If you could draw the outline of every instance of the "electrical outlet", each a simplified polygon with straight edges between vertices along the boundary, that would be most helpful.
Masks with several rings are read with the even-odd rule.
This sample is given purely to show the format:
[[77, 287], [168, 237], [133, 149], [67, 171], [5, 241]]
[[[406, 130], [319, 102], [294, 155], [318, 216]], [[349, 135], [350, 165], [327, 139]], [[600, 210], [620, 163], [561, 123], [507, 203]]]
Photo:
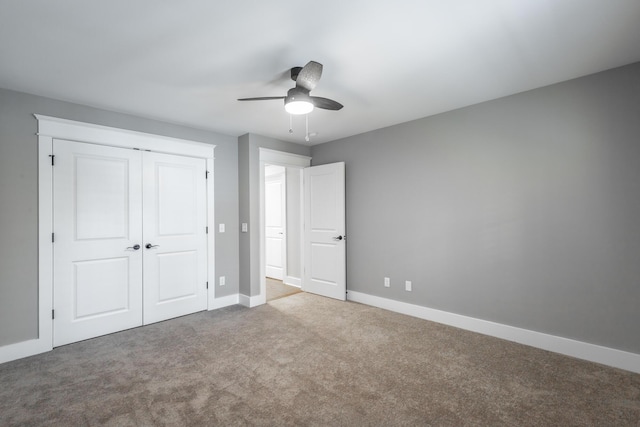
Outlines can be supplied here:
[[386, 287], [390, 287], [390, 278], [386, 277], [384, 279], [384, 286]]
[[219, 284], [220, 286], [224, 286], [226, 284], [226, 280], [225, 276], [220, 276], [219, 279]]
[[405, 281], [405, 290], [408, 291], [412, 291], [412, 282], [410, 281]]
[[225, 225], [226, 224], [223, 223], [219, 224], [219, 231], [220, 233], [224, 233], [225, 231]]

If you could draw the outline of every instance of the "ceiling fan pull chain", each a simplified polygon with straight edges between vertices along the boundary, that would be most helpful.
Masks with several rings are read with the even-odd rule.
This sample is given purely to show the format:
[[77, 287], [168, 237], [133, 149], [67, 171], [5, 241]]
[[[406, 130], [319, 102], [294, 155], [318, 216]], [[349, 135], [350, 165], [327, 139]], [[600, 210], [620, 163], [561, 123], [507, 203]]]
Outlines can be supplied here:
[[293, 115], [289, 114], [289, 120], [290, 118], [289, 123], [290, 121], [289, 126], [289, 133], [291, 134], [293, 133], [292, 120], [292, 116]]
[[306, 114], [305, 117], [306, 128], [305, 141], [308, 142], [310, 141], [309, 132], [309, 125], [308, 120], [309, 114]]

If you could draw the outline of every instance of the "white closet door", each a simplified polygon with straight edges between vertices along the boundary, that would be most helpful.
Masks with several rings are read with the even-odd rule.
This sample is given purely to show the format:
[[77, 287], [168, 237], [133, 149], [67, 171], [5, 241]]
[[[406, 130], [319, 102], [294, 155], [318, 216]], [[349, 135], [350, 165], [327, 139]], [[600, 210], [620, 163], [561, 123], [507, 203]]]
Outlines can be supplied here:
[[132, 150], [59, 140], [54, 140], [55, 165], [53, 169], [55, 242], [54, 247], [54, 347], [142, 325], [142, 223], [141, 152]]
[[147, 324], [207, 309], [207, 265], [206, 208], [206, 160], [151, 152], [145, 153], [143, 158], [144, 190], [144, 246], [144, 323]]

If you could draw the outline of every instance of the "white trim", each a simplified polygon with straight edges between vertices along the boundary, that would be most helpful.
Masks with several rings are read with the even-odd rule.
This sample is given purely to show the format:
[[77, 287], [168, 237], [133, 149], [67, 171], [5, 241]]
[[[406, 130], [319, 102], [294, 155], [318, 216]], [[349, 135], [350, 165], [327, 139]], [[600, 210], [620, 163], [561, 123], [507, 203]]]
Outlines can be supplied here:
[[266, 299], [267, 298], [262, 295], [253, 296], [251, 297], [243, 294], [239, 294], [239, 304], [246, 307], [251, 308], [261, 305], [265, 304], [266, 303]]
[[207, 306], [208, 310], [215, 309], [217, 304], [215, 296], [216, 285], [215, 252], [215, 237], [216, 233], [215, 210], [214, 188], [215, 188], [214, 158], [212, 157], [206, 159], [207, 181], [207, 224], [208, 228], [207, 243], [208, 250], [207, 255], [207, 282], [208, 280]]
[[640, 373], [640, 354], [628, 352], [547, 334], [497, 323], [398, 301], [353, 291], [348, 291], [348, 300], [443, 324], [519, 343], [569, 356], [634, 372]]
[[53, 170], [50, 156], [53, 152], [53, 138], [47, 137], [38, 137], [38, 144], [38, 265], [38, 335], [43, 351], [51, 350], [53, 346], [53, 322], [52, 318], [53, 298], [53, 244], [52, 240], [53, 226]]
[[38, 119], [38, 136], [48, 136], [81, 142], [129, 148], [136, 148], [158, 152], [205, 158], [213, 157], [213, 151], [214, 145], [188, 140], [157, 135], [117, 128], [70, 120], [37, 114], [33, 114]]
[[[260, 242], [259, 246], [260, 254], [260, 293], [252, 298], [257, 298], [258, 303], [256, 305], [266, 304], [266, 271], [265, 248], [266, 244], [265, 227], [265, 164], [272, 164], [292, 168], [303, 169], [310, 166], [312, 157], [295, 154], [262, 148], [259, 148], [259, 198]], [[246, 305], [242, 301], [241, 295], [241, 304]], [[253, 307], [254, 305], [248, 305], [246, 306]], [[302, 197], [300, 201], [302, 204]], [[302, 236], [302, 229], [300, 233]]]
[[239, 294], [233, 294], [231, 295], [217, 298], [212, 301], [209, 306], [209, 311], [214, 310], [230, 306], [239, 304]]
[[311, 157], [302, 155], [274, 150], [263, 148], [259, 148], [259, 155], [260, 161], [270, 164], [288, 167], [295, 167], [302, 168], [310, 166]]
[[25, 341], [0, 347], [0, 364], [23, 358], [31, 356], [50, 351], [52, 349], [50, 346], [46, 346], [45, 340], [39, 338]]
[[208, 298], [208, 307], [215, 307], [221, 303], [215, 299], [215, 243], [214, 188], [214, 157], [215, 145], [92, 124], [47, 116], [34, 114], [38, 121], [38, 302], [38, 338], [0, 347], [0, 363], [48, 351], [53, 348], [53, 322], [51, 318], [53, 303], [53, 246], [51, 240], [53, 229], [53, 176], [50, 154], [53, 154], [53, 142], [54, 138], [125, 148], [135, 148], [152, 151], [206, 159], [209, 176], [207, 187], [207, 219], [210, 229], [208, 240], [208, 280], [214, 285], [209, 287]]
[[291, 276], [285, 276], [283, 283], [285, 283], [287, 285], [296, 287], [301, 288], [301, 278], [299, 278]]

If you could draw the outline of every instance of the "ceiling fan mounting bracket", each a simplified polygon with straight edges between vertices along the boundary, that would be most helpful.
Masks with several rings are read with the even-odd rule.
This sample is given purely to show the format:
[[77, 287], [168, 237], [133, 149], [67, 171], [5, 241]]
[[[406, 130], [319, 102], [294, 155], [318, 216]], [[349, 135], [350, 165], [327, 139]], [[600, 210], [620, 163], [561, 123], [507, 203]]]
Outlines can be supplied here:
[[296, 81], [299, 74], [303, 67], [293, 67], [292, 69], [291, 67], [290, 74], [291, 80]]

